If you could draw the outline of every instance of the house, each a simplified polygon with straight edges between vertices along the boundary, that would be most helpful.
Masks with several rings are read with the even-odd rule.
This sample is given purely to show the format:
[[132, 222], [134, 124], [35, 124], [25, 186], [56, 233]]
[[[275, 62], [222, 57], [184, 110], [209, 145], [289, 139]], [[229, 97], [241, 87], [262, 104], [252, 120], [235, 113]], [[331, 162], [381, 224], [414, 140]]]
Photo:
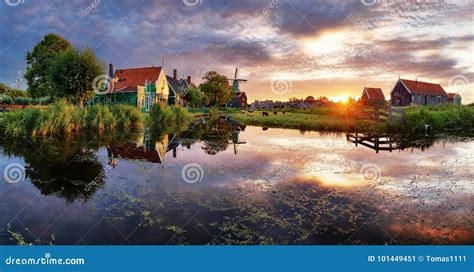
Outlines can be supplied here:
[[462, 98], [461, 97], [458, 93], [447, 93], [448, 95], [448, 99], [449, 103], [451, 103], [457, 105], [461, 105]]
[[360, 99], [363, 104], [368, 105], [378, 105], [383, 106], [385, 103], [385, 97], [383, 93], [381, 88], [379, 88], [365, 87], [362, 94], [361, 99]]
[[109, 76], [111, 79], [110, 85], [105, 93], [98, 94], [92, 103], [113, 104], [125, 104], [134, 105], [143, 112], [148, 112], [153, 104], [159, 102], [167, 103], [169, 94], [169, 88], [165, 71], [163, 67], [151, 67], [133, 68], [113, 70], [113, 65], [109, 64]]
[[432, 83], [424, 82], [416, 80], [399, 79], [393, 88], [391, 92], [391, 105], [394, 106], [426, 105], [431, 105], [444, 104], [449, 102], [448, 95], [441, 85]]
[[227, 103], [227, 107], [236, 108], [246, 108], [247, 106], [247, 98], [246, 93], [241, 91], [240, 88], [240, 82], [247, 82], [247, 80], [238, 78], [238, 73], [239, 71], [237, 67], [235, 71], [234, 79], [231, 79], [232, 83], [233, 81], [232, 88], [233, 96], [229, 102]]
[[192, 81], [190, 76], [187, 77], [187, 79], [178, 79], [177, 73], [178, 73], [177, 69], [173, 69], [173, 75], [172, 77], [168, 76], [167, 77], [170, 93], [169, 94], [168, 104], [171, 105], [183, 105], [184, 100], [183, 100], [186, 93], [190, 88], [195, 88], [196, 86]]

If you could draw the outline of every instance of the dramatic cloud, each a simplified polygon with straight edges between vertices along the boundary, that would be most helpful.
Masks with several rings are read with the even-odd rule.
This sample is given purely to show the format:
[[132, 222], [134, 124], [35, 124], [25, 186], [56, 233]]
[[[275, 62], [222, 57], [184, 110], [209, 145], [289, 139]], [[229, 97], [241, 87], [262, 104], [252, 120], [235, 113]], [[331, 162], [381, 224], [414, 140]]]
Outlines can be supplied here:
[[[167, 71], [177, 67], [181, 76], [191, 76], [198, 81], [207, 70], [214, 70], [232, 77], [235, 67], [241, 67], [241, 75], [250, 81], [243, 87], [251, 100], [268, 98], [284, 100], [292, 96], [359, 96], [363, 86], [382, 87], [387, 95], [398, 76], [441, 83], [448, 91], [460, 92], [465, 102], [474, 102], [474, 34], [472, 24], [474, 5], [473, 0], [445, 1], [383, 0], [373, 1], [365, 0], [260, 0], [164, 0], [160, 1], [120, 0], [25, 1], [10, 7], [5, 0], [0, 0], [0, 81], [10, 85], [25, 68], [25, 55], [46, 33], [58, 33], [80, 48], [91, 47], [105, 63], [113, 63], [118, 68], [161, 65], [164, 58]], [[292, 82], [292, 91], [277, 96], [269, 90], [272, 79], [284, 79]], [[20, 87], [26, 88], [24, 80]]]

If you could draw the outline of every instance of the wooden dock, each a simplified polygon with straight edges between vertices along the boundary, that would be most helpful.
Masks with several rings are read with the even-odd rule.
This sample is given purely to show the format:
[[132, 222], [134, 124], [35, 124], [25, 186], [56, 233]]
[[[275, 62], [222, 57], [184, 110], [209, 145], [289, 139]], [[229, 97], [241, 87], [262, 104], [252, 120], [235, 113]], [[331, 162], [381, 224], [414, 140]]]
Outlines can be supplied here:
[[346, 136], [347, 141], [353, 142], [356, 146], [361, 145], [365, 146], [374, 150], [378, 153], [380, 151], [388, 151], [392, 152], [394, 150], [401, 149], [401, 147], [392, 137], [388, 136], [379, 136], [369, 135], [361, 133], [347, 133]]

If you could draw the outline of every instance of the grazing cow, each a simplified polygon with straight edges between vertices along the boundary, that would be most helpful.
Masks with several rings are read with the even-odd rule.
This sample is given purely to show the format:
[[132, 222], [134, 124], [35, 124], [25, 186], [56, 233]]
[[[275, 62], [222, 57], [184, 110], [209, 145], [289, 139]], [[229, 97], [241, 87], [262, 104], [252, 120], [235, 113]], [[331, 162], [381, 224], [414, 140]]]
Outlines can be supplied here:
[[282, 111], [283, 116], [285, 113], [285, 111]]
[[276, 115], [279, 113], [276, 111], [274, 111], [273, 114]]
[[269, 114], [268, 112], [267, 112], [262, 112], [262, 116], [267, 116], [268, 118]]

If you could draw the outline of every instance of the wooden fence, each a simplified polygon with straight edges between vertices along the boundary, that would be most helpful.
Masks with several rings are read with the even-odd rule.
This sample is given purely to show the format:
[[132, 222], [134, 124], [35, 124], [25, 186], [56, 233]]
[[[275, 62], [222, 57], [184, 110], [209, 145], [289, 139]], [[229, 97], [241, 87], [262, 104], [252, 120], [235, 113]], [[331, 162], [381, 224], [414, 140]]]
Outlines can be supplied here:
[[367, 114], [373, 119], [377, 121], [390, 121], [388, 122], [395, 121], [403, 121], [405, 113], [405, 110], [401, 108], [387, 107], [382, 107], [377, 106], [366, 109]]

